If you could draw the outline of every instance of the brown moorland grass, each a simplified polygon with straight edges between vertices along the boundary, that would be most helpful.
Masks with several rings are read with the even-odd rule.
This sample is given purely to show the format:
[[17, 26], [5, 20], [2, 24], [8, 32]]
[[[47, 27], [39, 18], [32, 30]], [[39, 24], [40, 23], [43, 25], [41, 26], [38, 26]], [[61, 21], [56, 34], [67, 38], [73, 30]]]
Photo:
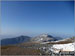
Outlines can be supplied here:
[[29, 48], [23, 48], [16, 46], [5, 46], [1, 47], [1, 55], [40, 55], [40, 50]]

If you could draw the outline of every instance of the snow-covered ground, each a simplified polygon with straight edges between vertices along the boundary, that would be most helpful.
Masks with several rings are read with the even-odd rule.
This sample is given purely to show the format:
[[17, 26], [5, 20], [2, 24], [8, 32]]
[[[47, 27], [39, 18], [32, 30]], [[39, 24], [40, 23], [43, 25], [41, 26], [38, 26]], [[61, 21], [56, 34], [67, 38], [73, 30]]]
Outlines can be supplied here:
[[75, 51], [75, 41], [74, 43], [62, 44], [56, 44], [51, 47], [51, 51], [55, 53], [59, 53], [61, 51]]

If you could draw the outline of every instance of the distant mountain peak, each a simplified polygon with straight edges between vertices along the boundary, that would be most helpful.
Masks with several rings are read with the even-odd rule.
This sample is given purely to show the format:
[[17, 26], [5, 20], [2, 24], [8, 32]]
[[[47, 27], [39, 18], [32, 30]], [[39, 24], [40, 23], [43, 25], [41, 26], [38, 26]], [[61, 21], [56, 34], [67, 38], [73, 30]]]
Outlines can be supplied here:
[[37, 42], [46, 42], [55, 41], [56, 39], [52, 36], [48, 34], [42, 34], [38, 36], [36, 36], [36, 37], [32, 39], [32, 41]]

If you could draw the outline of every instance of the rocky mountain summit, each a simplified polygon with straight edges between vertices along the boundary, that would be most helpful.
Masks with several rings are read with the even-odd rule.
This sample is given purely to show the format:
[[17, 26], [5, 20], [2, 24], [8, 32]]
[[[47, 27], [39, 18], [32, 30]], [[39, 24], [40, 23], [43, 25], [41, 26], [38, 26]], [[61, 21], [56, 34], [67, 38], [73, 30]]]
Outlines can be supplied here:
[[33, 38], [32, 39], [33, 42], [49, 42], [59, 40], [57, 38], [47, 34], [42, 34]]

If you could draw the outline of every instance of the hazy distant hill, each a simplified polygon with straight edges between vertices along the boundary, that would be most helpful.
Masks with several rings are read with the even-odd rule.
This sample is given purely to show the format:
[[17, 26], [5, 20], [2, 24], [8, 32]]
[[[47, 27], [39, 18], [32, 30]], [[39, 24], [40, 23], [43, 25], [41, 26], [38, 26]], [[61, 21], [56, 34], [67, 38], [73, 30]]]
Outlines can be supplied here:
[[8, 45], [21, 43], [30, 41], [31, 38], [27, 36], [21, 36], [13, 38], [2, 39], [1, 41], [1, 45]]
[[48, 42], [55, 41], [63, 38], [55, 37], [54, 37], [50, 35], [46, 34], [42, 34], [38, 36], [33, 38], [32, 39], [33, 42]]

